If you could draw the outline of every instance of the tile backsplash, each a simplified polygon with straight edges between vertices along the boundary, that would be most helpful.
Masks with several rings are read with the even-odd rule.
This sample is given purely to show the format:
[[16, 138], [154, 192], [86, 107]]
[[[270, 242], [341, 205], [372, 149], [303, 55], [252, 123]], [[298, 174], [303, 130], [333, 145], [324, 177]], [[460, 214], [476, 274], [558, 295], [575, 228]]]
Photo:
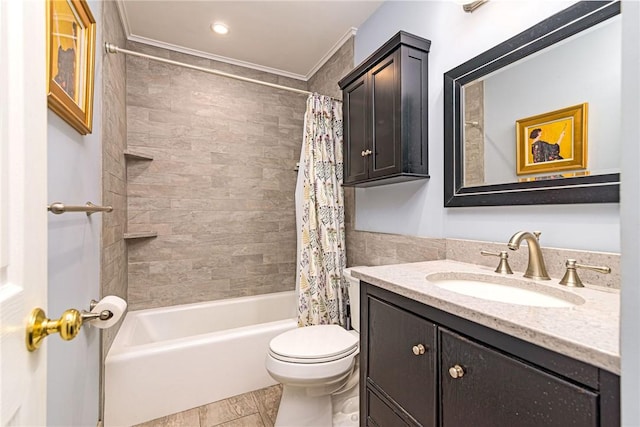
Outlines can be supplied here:
[[[586, 284], [618, 289], [620, 288], [620, 255], [615, 253], [594, 252], [577, 250], [541, 247], [548, 273], [554, 279], [562, 278], [566, 270], [565, 265], [566, 259], [575, 259], [581, 264], [603, 266], [608, 266], [612, 270], [610, 274], [603, 274], [579, 268], [578, 273], [582, 281]], [[496, 252], [507, 250], [506, 242], [489, 242], [453, 239], [446, 239], [446, 259], [454, 260], [492, 267], [496, 267], [499, 261], [496, 257], [480, 255], [481, 250]], [[509, 263], [515, 275], [526, 270], [528, 259], [528, 248], [526, 243], [522, 242], [520, 249], [516, 251], [509, 251]]]
[[[446, 259], [491, 267], [497, 267], [499, 261], [497, 257], [480, 255], [481, 250], [496, 252], [507, 249], [506, 242], [492, 242], [452, 239], [427, 238], [383, 233], [366, 232], [349, 229], [347, 233], [347, 263], [348, 267], [360, 265], [373, 266]], [[553, 279], [560, 280], [566, 271], [565, 265], [566, 259], [576, 259], [580, 264], [607, 266], [612, 270], [610, 274], [603, 274], [583, 269], [577, 271], [584, 284], [616, 289], [620, 289], [620, 254], [541, 247], [548, 273]], [[528, 248], [524, 241], [518, 251], [509, 251], [509, 263], [516, 276], [526, 270], [528, 259]]]

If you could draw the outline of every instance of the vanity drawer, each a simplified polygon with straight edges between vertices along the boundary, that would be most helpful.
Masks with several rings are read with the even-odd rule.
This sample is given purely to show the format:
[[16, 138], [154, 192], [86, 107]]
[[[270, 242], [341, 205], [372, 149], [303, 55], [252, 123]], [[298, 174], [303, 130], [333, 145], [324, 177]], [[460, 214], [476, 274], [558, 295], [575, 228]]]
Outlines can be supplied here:
[[526, 363], [467, 339], [440, 327], [441, 371], [441, 422], [442, 427], [455, 426], [492, 427], [499, 426], [538, 427], [566, 427], [570, 426], [595, 427], [599, 425], [599, 399], [597, 393], [569, 382]]
[[369, 390], [367, 390], [367, 398], [369, 411], [366, 425], [373, 427], [410, 427], [407, 423], [377, 396]]
[[367, 379], [407, 412], [422, 426], [435, 426], [437, 421], [436, 396], [437, 387], [436, 364], [437, 358], [436, 325], [416, 315], [375, 298], [368, 297], [367, 350], [368, 363], [366, 373]]

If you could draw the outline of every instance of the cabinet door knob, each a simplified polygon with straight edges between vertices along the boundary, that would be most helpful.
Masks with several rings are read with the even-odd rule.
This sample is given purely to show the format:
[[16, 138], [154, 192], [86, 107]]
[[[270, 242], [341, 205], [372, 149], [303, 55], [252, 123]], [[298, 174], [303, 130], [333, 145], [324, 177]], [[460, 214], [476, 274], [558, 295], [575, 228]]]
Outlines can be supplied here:
[[452, 367], [449, 368], [449, 373], [451, 377], [455, 379], [462, 378], [464, 375], [464, 370], [461, 366], [456, 364]]
[[416, 356], [424, 354], [426, 351], [426, 349], [423, 344], [419, 344], [414, 346], [413, 345], [412, 350], [413, 352]]
[[364, 157], [368, 154], [365, 153], [367, 152], [363, 150], [361, 153], [361, 156]]
[[365, 153], [365, 155], [371, 155], [372, 153], [372, 151], [370, 150], [366, 150]]

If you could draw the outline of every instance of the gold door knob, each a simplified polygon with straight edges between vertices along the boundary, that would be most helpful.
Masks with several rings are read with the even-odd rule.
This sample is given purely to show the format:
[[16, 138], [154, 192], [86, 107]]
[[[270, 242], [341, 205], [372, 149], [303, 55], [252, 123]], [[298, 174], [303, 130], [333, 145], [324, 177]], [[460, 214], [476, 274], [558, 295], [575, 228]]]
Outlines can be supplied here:
[[413, 354], [417, 356], [425, 353], [426, 349], [423, 344], [419, 344], [412, 347]]
[[31, 312], [27, 326], [26, 333], [26, 345], [28, 350], [32, 352], [38, 349], [44, 339], [49, 335], [58, 332], [63, 340], [71, 340], [76, 337], [83, 323], [83, 316], [78, 310], [74, 309], [66, 310], [59, 319], [55, 320], [48, 319], [44, 311], [40, 308], [36, 308]]
[[455, 379], [462, 378], [464, 375], [464, 370], [461, 366], [456, 364], [452, 367], [449, 368], [449, 373], [451, 377]]

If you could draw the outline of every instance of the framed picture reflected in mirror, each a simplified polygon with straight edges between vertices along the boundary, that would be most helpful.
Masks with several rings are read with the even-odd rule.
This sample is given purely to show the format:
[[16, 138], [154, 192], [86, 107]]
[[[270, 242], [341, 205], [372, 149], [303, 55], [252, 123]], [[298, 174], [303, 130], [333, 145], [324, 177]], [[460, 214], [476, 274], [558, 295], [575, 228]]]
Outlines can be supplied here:
[[522, 119], [516, 121], [516, 141], [517, 145], [516, 154], [516, 166], [518, 175], [537, 173], [556, 172], [571, 170], [583, 169], [587, 168], [587, 137], [588, 103], [578, 105]]

